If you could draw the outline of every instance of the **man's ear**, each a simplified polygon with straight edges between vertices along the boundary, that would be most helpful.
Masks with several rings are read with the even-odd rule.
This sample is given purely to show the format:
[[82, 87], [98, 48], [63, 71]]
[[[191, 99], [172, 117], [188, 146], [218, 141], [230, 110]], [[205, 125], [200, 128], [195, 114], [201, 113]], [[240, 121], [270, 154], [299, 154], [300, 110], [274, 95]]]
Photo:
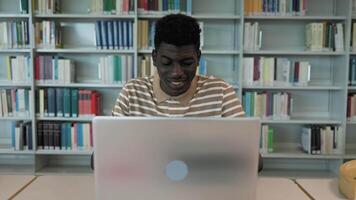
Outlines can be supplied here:
[[158, 66], [156, 65], [157, 59], [157, 51], [154, 49], [153, 48], [152, 52], [151, 56], [152, 54], [152, 58], [154, 66]]

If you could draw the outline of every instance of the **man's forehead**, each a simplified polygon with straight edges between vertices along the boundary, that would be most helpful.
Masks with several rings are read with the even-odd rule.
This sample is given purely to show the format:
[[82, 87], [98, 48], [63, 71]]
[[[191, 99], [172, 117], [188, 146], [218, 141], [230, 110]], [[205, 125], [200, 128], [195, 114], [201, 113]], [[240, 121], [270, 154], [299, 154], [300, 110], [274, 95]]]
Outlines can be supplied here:
[[191, 57], [196, 56], [196, 51], [194, 45], [175, 46], [175, 45], [164, 43], [162, 43], [159, 48], [158, 51], [158, 52], [161, 56], [170, 57], [168, 58], [181, 57]]

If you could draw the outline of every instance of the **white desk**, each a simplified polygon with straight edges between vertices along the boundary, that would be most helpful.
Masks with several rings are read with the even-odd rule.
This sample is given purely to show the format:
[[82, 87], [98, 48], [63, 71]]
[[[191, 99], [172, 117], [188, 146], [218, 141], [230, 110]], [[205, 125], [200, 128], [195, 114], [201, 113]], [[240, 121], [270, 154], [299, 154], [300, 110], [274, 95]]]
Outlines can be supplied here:
[[14, 200], [50, 200], [95, 200], [94, 185], [94, 176], [69, 176], [63, 175], [64, 176], [57, 175], [59, 176], [40, 176], [14, 198]]
[[327, 179], [297, 179], [296, 182], [307, 192], [315, 199], [318, 200], [343, 200], [348, 199], [338, 192], [338, 181], [335, 177], [334, 179], [329, 178]]
[[311, 199], [291, 180], [286, 178], [279, 178], [261, 177], [258, 179], [257, 190], [257, 200], [309, 200]]
[[19, 175], [0, 175], [0, 198], [1, 200], [5, 199], [9, 199], [22, 189], [28, 184], [35, 178], [35, 176]]

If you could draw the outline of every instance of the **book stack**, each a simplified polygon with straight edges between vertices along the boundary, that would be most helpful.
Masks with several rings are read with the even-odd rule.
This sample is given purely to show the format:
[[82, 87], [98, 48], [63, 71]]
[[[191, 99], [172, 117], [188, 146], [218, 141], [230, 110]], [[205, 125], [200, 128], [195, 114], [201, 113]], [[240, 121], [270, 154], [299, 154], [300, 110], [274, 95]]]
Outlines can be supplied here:
[[4, 49], [7, 48], [9, 49], [14, 48], [29, 48], [30, 42], [29, 32], [28, 21], [24, 20], [22, 21], [14, 21], [12, 22], [0, 21], [0, 48]]
[[344, 30], [343, 25], [342, 23], [326, 22], [320, 22], [316, 23], [310, 23], [306, 25], [305, 30], [305, 39], [306, 37], [305, 43], [307, 50], [314, 51], [344, 51]]
[[244, 57], [243, 60], [243, 84], [246, 86], [307, 86], [310, 80], [311, 64], [307, 61], [292, 61], [286, 58], [266, 57]]
[[54, 150], [91, 150], [93, 146], [92, 127], [90, 123], [77, 123], [55, 122], [48, 122], [45, 121], [37, 123], [37, 149]]
[[133, 0], [91, 0], [91, 6], [89, 10], [90, 14], [111, 14], [116, 15], [129, 14], [133, 14], [135, 10], [135, 1]]
[[127, 81], [135, 77], [135, 73], [133, 61], [133, 56], [131, 55], [108, 55], [110, 56], [100, 57], [100, 62], [98, 66], [98, 76], [99, 80], [103, 83], [109, 84], [114, 83], [122, 83]]
[[253, 117], [260, 117], [264, 119], [283, 120], [289, 120], [292, 109], [293, 104], [293, 100], [290, 93], [284, 92], [244, 92], [242, 101], [244, 109], [246, 116]]
[[33, 145], [32, 130], [32, 126], [31, 122], [28, 122], [18, 121], [16, 122], [12, 122], [11, 134], [12, 148], [15, 150], [33, 150]]
[[38, 101], [36, 105], [36, 115], [44, 117], [90, 117], [98, 115], [101, 113], [101, 96], [99, 92], [92, 90], [75, 89], [65, 88], [49, 88], [45, 89], [40, 89], [36, 91], [36, 98]]
[[60, 0], [35, 0], [34, 3], [34, 10], [36, 14], [52, 14], [59, 13], [61, 12], [60, 7]]
[[132, 49], [133, 47], [133, 21], [129, 20], [120, 20], [116, 21], [107, 20], [103, 21], [97, 21], [95, 25], [96, 47], [99, 49], [122, 49], [120, 50], [128, 49]]
[[311, 125], [313, 126], [303, 127], [302, 131], [301, 142], [302, 150], [309, 154], [320, 154], [324, 155], [333, 154], [342, 154], [342, 127], [334, 126], [325, 126]]
[[7, 81], [8, 81], [15, 83], [30, 83], [32, 79], [31, 72], [30, 61], [30, 57], [28, 56], [24, 56], [21, 55], [17, 56], [7, 56], [5, 57], [6, 63]]
[[192, 0], [138, 0], [138, 10], [139, 14], [163, 14], [176, 13], [191, 14], [192, 2]]
[[257, 51], [261, 49], [262, 43], [262, 32], [261, 30], [258, 22], [250, 23], [252, 22], [245, 22], [244, 25], [244, 50], [247, 51]]
[[42, 83], [71, 83], [75, 81], [75, 73], [74, 63], [72, 60], [66, 59], [63, 58], [56, 55], [57, 56], [37, 56], [35, 59], [35, 80]]
[[270, 16], [268, 15], [287, 16], [302, 16], [306, 15], [307, 7], [306, 0], [246, 0], [244, 6], [245, 6], [244, 10], [245, 14], [245, 16], [258, 15], [263, 15]]
[[30, 101], [31, 90], [27, 89], [0, 89], [0, 116], [7, 117], [11, 117], [15, 116], [20, 117], [30, 117], [31, 104]]
[[35, 39], [36, 45], [41, 48], [48, 48], [52, 49], [57, 48], [61, 48], [62, 46], [62, 36], [60, 23], [53, 21], [44, 21], [40, 22], [36, 22], [35, 25]]

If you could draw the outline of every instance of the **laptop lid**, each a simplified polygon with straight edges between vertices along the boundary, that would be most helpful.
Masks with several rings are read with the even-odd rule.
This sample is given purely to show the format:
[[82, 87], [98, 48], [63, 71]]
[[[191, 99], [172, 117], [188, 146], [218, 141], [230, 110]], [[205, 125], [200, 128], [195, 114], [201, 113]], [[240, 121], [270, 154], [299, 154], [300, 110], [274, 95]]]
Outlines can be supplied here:
[[94, 158], [96, 199], [163, 200], [167, 199], [174, 200], [222, 199], [226, 200], [239, 199], [255, 199], [257, 176], [260, 122], [257, 118], [235, 118], [231, 119], [219, 118], [135, 118], [95, 117], [93, 123], [95, 159]]

